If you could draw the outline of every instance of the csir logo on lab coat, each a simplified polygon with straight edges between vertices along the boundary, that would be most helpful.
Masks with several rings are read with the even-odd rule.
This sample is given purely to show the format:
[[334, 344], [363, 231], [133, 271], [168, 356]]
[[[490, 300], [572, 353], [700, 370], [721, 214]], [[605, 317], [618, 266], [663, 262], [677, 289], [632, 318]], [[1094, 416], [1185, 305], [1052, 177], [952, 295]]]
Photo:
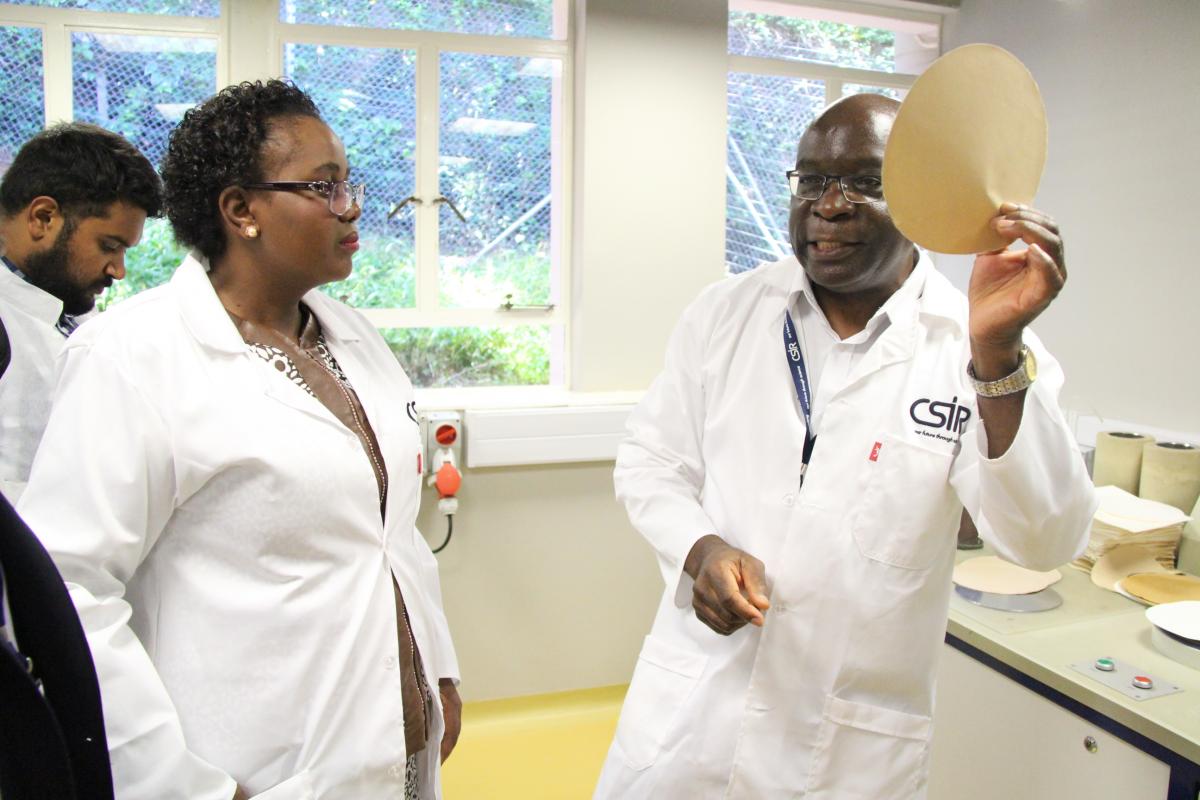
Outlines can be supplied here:
[[964, 405], [958, 404], [956, 395], [950, 402], [934, 401], [928, 398], [922, 398], [913, 402], [910, 407], [910, 416], [914, 422], [930, 430], [916, 430], [919, 434], [956, 443], [957, 438], [952, 438], [938, 432], [944, 431], [961, 436], [972, 414], [971, 409]]

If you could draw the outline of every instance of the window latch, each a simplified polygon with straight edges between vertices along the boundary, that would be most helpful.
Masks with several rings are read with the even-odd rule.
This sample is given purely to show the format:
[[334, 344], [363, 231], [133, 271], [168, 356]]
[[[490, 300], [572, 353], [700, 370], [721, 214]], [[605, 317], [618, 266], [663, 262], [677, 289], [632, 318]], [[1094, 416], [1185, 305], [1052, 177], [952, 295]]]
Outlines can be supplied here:
[[502, 310], [507, 311], [551, 311], [556, 307], [554, 303], [548, 304], [514, 304], [512, 300], [513, 295], [510, 293], [505, 295], [505, 301], [498, 307]]
[[444, 195], [440, 195], [432, 201], [433, 205], [446, 204], [458, 218], [461, 222], [466, 223], [467, 221], [465, 217], [450, 198]]
[[410, 195], [410, 196], [401, 201], [393, 207], [386, 217], [389, 221], [395, 216], [406, 206], [410, 203], [415, 203], [420, 205], [424, 202], [414, 195]]

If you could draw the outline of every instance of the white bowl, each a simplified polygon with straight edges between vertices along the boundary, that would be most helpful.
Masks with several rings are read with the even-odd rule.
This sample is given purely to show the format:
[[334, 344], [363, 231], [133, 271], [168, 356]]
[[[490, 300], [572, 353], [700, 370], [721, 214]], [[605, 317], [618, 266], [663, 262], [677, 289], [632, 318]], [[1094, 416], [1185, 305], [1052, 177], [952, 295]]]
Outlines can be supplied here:
[[1200, 646], [1200, 601], [1181, 601], [1179, 602], [1159, 604], [1147, 609], [1146, 616], [1154, 625], [1177, 636], [1191, 640]]
[[1200, 649], [1191, 647], [1177, 640], [1172, 638], [1161, 629], [1156, 626], [1151, 626], [1151, 642], [1160, 653], [1177, 662], [1195, 669], [1200, 670]]

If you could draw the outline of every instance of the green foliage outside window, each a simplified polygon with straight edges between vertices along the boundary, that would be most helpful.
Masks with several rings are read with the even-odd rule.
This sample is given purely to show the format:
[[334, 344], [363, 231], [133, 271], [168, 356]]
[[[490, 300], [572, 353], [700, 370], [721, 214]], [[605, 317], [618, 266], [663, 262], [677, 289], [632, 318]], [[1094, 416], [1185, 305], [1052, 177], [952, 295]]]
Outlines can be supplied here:
[[438, 31], [475, 34], [548, 38], [552, 33], [553, 11], [552, 0], [362, 0], [334, 3], [324, 0], [280, 0], [280, 20], [295, 23]]
[[380, 331], [416, 386], [443, 387], [523, 385], [543, 385], [549, 383], [549, 325], [497, 328], [464, 327], [460, 328], [389, 329]]
[[746, 12], [731, 12], [729, 20], [729, 50], [730, 54], [808, 61], [846, 67], [892, 72], [895, 68], [895, 34], [890, 30], [855, 26], [843, 23]]

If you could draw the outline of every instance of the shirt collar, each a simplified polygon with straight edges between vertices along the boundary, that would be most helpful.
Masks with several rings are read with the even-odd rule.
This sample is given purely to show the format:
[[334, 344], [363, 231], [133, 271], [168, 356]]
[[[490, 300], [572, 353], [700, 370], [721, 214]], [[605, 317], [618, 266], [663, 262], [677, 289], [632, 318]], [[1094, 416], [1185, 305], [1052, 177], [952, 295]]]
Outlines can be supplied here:
[[[933, 268], [929, 255], [918, 247], [918, 260], [913, 270], [901, 286], [885, 302], [875, 313], [867, 323], [863, 331], [868, 335], [885, 322], [894, 324], [913, 319], [917, 312], [920, 300], [924, 292], [928, 277]], [[815, 296], [810, 280], [802, 264], [795, 274], [788, 296], [787, 307], [791, 308], [800, 302], [807, 302], [812, 310], [816, 312], [827, 326], [828, 322]]]
[[30, 282], [29, 276], [7, 257], [0, 257], [8, 272], [0, 271], [10, 285], [12, 293], [23, 297], [22, 304], [28, 312], [52, 325], [64, 336], [69, 336], [82, 321], [77, 317], [63, 313], [63, 301]]
[[30, 282], [28, 276], [11, 261], [6, 257], [0, 257], [4, 264], [12, 273], [28, 283]]

